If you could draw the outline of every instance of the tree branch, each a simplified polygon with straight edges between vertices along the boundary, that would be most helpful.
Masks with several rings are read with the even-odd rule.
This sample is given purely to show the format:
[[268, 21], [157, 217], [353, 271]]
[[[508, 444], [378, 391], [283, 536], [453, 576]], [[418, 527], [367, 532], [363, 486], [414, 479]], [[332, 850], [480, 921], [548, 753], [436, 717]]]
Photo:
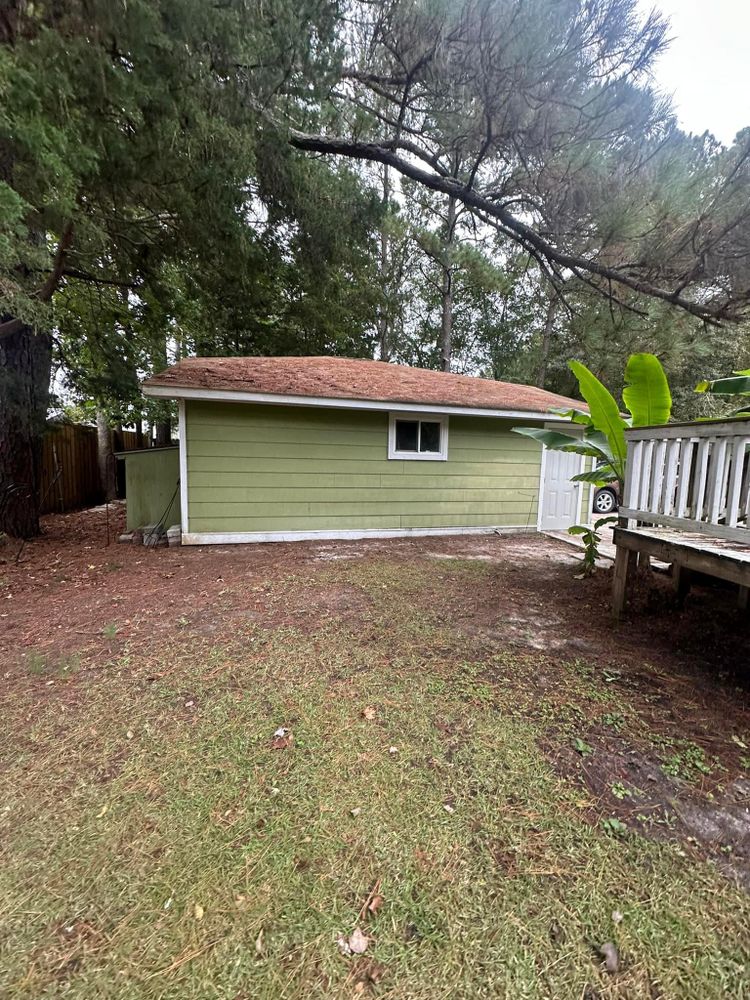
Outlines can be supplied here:
[[52, 269], [41, 288], [37, 291], [36, 296], [42, 303], [50, 300], [62, 277], [67, 253], [72, 243], [73, 231], [73, 222], [68, 222], [65, 227], [58, 243]]
[[66, 278], [70, 278], [97, 285], [103, 285], [116, 287], [126, 289], [133, 289], [137, 287], [132, 281], [126, 281], [94, 275], [75, 269], [64, 268], [63, 275]]
[[[56, 250], [52, 268], [42, 286], [34, 292], [32, 297], [41, 302], [48, 302], [56, 290], [63, 275], [66, 257], [72, 243], [74, 224], [70, 221], [66, 225], [62, 233]], [[0, 338], [10, 336], [22, 329], [25, 323], [17, 318], [12, 318], [0, 323]]]
[[501, 205], [496, 204], [480, 193], [451, 178], [429, 172], [398, 155], [388, 144], [309, 134], [292, 130], [289, 139], [290, 144], [300, 150], [382, 163], [392, 167], [400, 173], [432, 190], [453, 196], [472, 209], [480, 211], [502, 223], [511, 239], [527, 248], [531, 247], [547, 260], [576, 273], [582, 271], [649, 297], [669, 303], [702, 320], [715, 323], [720, 320], [738, 320], [742, 318], [730, 312], [730, 303], [696, 302], [668, 289], [590, 258], [561, 250], [531, 227], [517, 218]]

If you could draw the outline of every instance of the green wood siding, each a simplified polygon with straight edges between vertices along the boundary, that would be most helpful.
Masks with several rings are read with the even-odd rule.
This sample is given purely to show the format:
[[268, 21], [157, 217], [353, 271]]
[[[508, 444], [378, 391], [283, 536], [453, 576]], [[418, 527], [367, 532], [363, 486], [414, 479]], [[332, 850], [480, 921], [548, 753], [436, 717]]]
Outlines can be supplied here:
[[180, 497], [177, 488], [179, 473], [179, 451], [175, 448], [138, 451], [124, 454], [127, 521], [128, 530], [158, 522], [162, 516], [166, 527], [180, 522]]
[[186, 406], [189, 533], [220, 533], [499, 526], [536, 526], [541, 447], [534, 440], [510, 433], [517, 421], [453, 416], [449, 420], [448, 461], [388, 460], [388, 413], [187, 401]]

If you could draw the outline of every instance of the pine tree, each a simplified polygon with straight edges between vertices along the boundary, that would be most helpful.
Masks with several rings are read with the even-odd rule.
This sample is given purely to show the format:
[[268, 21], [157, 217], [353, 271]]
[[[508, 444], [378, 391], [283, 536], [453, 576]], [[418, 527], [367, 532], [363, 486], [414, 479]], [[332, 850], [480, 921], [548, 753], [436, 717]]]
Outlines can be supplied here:
[[47, 410], [52, 341], [59, 298], [76, 283], [138, 296], [169, 262], [188, 263], [201, 281], [209, 281], [203, 270], [237, 254], [244, 258], [249, 229], [245, 223], [259, 142], [257, 107], [282, 94], [291, 102], [311, 97], [332, 68], [335, 5], [327, 0], [267, 0], [262, 4], [241, 0], [210, 5], [198, 0], [73, 0], [63, 3], [38, 4], [7, 0], [0, 18], [0, 308], [0, 529], [28, 537], [39, 529], [36, 506], [40, 442]]

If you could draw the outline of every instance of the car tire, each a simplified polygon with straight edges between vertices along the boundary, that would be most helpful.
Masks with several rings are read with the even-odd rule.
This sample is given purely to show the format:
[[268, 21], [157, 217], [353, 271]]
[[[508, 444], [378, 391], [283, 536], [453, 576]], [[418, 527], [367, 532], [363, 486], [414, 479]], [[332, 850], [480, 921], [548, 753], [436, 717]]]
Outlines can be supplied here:
[[610, 515], [617, 511], [618, 507], [618, 503], [617, 496], [614, 490], [605, 487], [597, 490], [594, 495], [593, 502], [593, 510], [597, 515], [604, 516]]

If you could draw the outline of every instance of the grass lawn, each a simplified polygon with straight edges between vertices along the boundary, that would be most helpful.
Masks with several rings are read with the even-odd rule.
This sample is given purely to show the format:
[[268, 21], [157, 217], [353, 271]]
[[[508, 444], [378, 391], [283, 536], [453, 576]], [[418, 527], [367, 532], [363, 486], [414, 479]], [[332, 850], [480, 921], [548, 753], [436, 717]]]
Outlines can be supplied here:
[[[608, 728], [653, 750], [655, 760], [694, 759], [644, 712], [641, 695], [595, 657], [501, 642], [460, 624], [460, 609], [486, 596], [497, 569], [483, 561], [391, 558], [381, 553], [367, 559], [316, 564], [315, 570], [285, 571], [267, 582], [231, 582], [215, 597], [214, 617], [230, 612], [227, 629], [205, 629], [206, 619], [171, 611], [174, 626], [144, 645], [118, 639], [107, 656], [28, 659], [23, 683], [5, 705], [0, 836], [0, 995], [16, 998], [223, 998], [227, 1000], [374, 996], [402, 1000], [448, 998], [738, 998], [750, 996], [750, 899], [692, 841], [652, 835], [615, 808], [617, 799], [596, 796], [578, 775], [598, 754], [597, 734]], [[363, 955], [343, 954], [339, 942], [359, 928], [368, 940]], [[619, 971], [607, 972], [597, 949], [612, 941], [619, 954]]]

